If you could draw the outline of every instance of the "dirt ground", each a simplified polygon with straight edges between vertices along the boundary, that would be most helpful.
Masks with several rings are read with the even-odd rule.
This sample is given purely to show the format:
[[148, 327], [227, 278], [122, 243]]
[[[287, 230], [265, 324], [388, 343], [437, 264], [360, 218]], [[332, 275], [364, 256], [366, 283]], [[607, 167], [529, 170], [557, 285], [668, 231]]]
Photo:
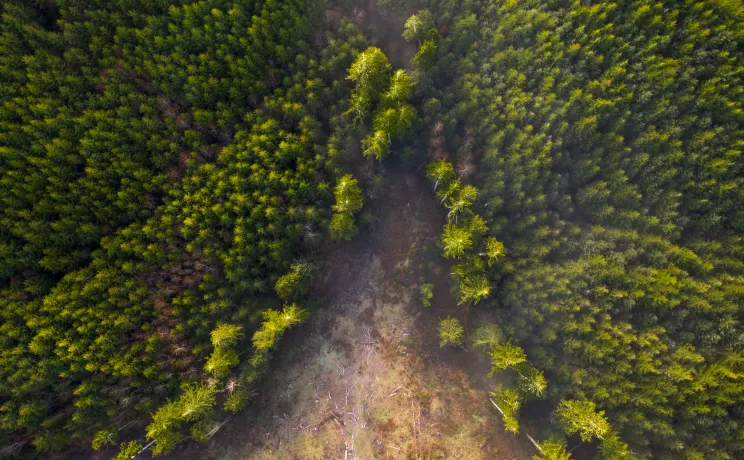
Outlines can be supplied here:
[[[457, 305], [449, 290], [447, 263], [437, 255], [436, 241], [444, 219], [428, 185], [411, 173], [388, 171], [375, 225], [352, 242], [332, 251], [324, 260], [324, 276], [315, 295], [326, 297], [326, 305], [314, 312], [311, 319], [285, 337], [273, 361], [273, 372], [266, 378], [253, 405], [243, 414], [235, 416], [206, 444], [187, 443], [165, 458], [177, 459], [371, 459], [437, 458], [460, 459], [529, 459], [537, 452], [525, 437], [507, 434], [487, 398], [487, 390], [499, 381], [497, 377], [487, 379], [489, 365], [482, 353], [462, 348], [439, 348], [436, 330], [438, 320], [449, 315], [465, 319], [468, 308]], [[433, 306], [427, 308], [420, 302], [419, 287], [423, 281], [436, 284]], [[474, 327], [478, 324], [468, 324], [465, 333]]]

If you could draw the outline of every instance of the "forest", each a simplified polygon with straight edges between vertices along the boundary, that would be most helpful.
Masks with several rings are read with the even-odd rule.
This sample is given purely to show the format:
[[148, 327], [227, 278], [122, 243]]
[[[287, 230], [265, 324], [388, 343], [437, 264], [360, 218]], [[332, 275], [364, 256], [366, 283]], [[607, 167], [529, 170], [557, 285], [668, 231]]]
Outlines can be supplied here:
[[[0, 10], [0, 458], [90, 458], [96, 451], [118, 460], [165, 455], [188, 443], [206, 443], [239, 413], [261, 411], [262, 383], [270, 373], [282, 373], [275, 358], [299, 342], [281, 338], [302, 330], [327, 302], [322, 285], [329, 260], [380, 226], [381, 190], [400, 188], [389, 171], [400, 170], [425, 182], [433, 211], [443, 215], [436, 249], [447, 271], [452, 316], [436, 319], [440, 347], [477, 355], [487, 362], [489, 429], [500, 436], [527, 436], [535, 459], [637, 459], [734, 460], [744, 455], [744, 5], [738, 0], [120, 0], [6, 0]], [[416, 285], [418, 314], [428, 316], [439, 286], [421, 278]], [[427, 458], [416, 449], [391, 458]]]

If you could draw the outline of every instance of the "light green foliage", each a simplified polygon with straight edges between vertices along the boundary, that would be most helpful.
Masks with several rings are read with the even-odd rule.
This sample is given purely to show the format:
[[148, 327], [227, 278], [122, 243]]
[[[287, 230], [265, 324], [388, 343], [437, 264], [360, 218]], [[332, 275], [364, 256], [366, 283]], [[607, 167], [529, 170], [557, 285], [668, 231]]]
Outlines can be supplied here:
[[609, 431], [603, 438], [600, 443], [596, 457], [599, 460], [627, 460], [637, 458], [630, 450], [627, 444], [621, 440], [617, 433], [613, 431]]
[[540, 449], [541, 449], [540, 454], [532, 457], [533, 460], [571, 460], [571, 454], [567, 452], [566, 442], [562, 440], [560, 441], [547, 440], [539, 443]]
[[506, 250], [503, 244], [495, 238], [491, 237], [486, 238], [485, 250], [485, 254], [487, 258], [489, 267], [491, 266], [505, 256]]
[[382, 107], [396, 107], [401, 105], [407, 103], [410, 97], [411, 85], [409, 74], [404, 70], [400, 69], [394, 72], [390, 80], [389, 87], [382, 96]]
[[424, 9], [409, 17], [404, 24], [404, 30], [402, 35], [404, 39], [410, 42], [415, 41], [420, 41], [426, 37], [430, 28], [434, 27], [434, 23], [431, 12], [427, 9]]
[[358, 182], [351, 174], [347, 174], [338, 179], [334, 192], [336, 202], [333, 207], [334, 213], [329, 227], [332, 238], [336, 240], [349, 240], [359, 232], [353, 215], [363, 208], [363, 198], [361, 189], [358, 184]]
[[[404, 137], [413, 125], [417, 117], [417, 110], [407, 102], [410, 98], [411, 86], [410, 78], [405, 70], [397, 70], [392, 75], [386, 87], [375, 84], [374, 100], [378, 93], [384, 89], [374, 115], [372, 131], [362, 140], [362, 150], [365, 157], [381, 160], [385, 158], [389, 152], [392, 141]], [[366, 87], [360, 84], [361, 79], [358, 61], [363, 58], [365, 64], [374, 58], [360, 55], [349, 70], [349, 77], [358, 81], [356, 92], [363, 91], [370, 92]], [[352, 108], [359, 103], [352, 95]], [[375, 57], [378, 53], [370, 51]], [[375, 47], [368, 50], [379, 50]], [[379, 56], [373, 59], [380, 60]], [[387, 71], [383, 73], [387, 75]]]
[[517, 346], [511, 344], [511, 342], [507, 342], [506, 344], [497, 344], [491, 348], [490, 355], [492, 365], [492, 369], [489, 376], [493, 375], [498, 370], [505, 370], [526, 362], [526, 355], [523, 349]]
[[338, 179], [334, 190], [334, 194], [336, 201], [333, 207], [334, 211], [342, 213], [344, 212], [353, 214], [360, 210], [363, 205], [363, 200], [361, 188], [359, 187], [358, 182], [350, 173]]
[[486, 350], [490, 350], [501, 342], [503, 337], [503, 334], [498, 325], [494, 324], [486, 324], [476, 329], [476, 330], [472, 337], [473, 348], [477, 349], [482, 348]]
[[279, 339], [286, 330], [295, 325], [303, 321], [307, 315], [307, 311], [296, 304], [287, 304], [281, 311], [270, 309], [266, 310], [262, 313], [263, 319], [261, 326], [253, 335], [252, 340], [255, 352], [251, 362], [256, 366], [263, 365], [268, 357], [268, 353], [275, 347]]
[[420, 70], [425, 71], [430, 69], [434, 63], [435, 58], [438, 47], [437, 43], [433, 40], [426, 40], [421, 43], [415, 56], [410, 61]]
[[215, 398], [214, 390], [202, 384], [196, 383], [183, 385], [181, 395], [177, 401], [168, 403], [160, 407], [152, 416], [152, 420], [146, 429], [147, 439], [155, 442], [152, 451], [154, 455], [168, 452], [186, 438], [180, 430], [182, 426], [190, 422], [196, 422], [191, 426], [192, 434], [201, 432], [193, 427], [203, 425], [205, 420], [211, 420]]
[[247, 405], [251, 399], [251, 394], [246, 388], [240, 387], [227, 395], [223, 405], [223, 409], [231, 412], [236, 413], [242, 411]]
[[519, 415], [522, 402], [519, 393], [515, 390], [509, 388], [505, 388], [500, 385], [493, 390], [490, 394], [494, 402], [501, 413], [504, 426], [506, 431], [516, 434], [519, 432]]
[[587, 400], [562, 400], [555, 412], [561, 426], [566, 434], [571, 435], [578, 432], [583, 441], [589, 441], [595, 437], [602, 439], [609, 432], [610, 427], [604, 415], [604, 411], [597, 411], [594, 403]]
[[231, 349], [217, 348], [210, 356], [205, 363], [204, 370], [208, 372], [216, 378], [218, 379], [222, 379], [230, 375], [231, 369], [238, 365], [240, 361], [237, 352]]
[[448, 317], [440, 321], [438, 332], [440, 340], [440, 347], [449, 346], [459, 346], [462, 344], [462, 340], [464, 329], [457, 318]]
[[220, 323], [210, 334], [211, 341], [214, 348], [213, 352], [207, 360], [205, 364], [204, 369], [218, 379], [222, 379], [228, 376], [233, 368], [239, 364], [238, 354], [233, 348], [243, 336], [243, 330], [242, 326], [224, 323]]
[[453, 166], [450, 162], [443, 160], [437, 160], [437, 161], [429, 163], [426, 168], [427, 177], [433, 182], [435, 192], [440, 186], [443, 188], [447, 188], [456, 178]]
[[385, 158], [389, 152], [389, 148], [391, 141], [389, 133], [382, 130], [375, 130], [363, 139], [362, 142], [363, 155], [366, 157], [381, 160]]
[[433, 297], [433, 291], [434, 285], [430, 283], [425, 283], [421, 285], [420, 290], [421, 299], [424, 306], [427, 307], [431, 306], [431, 301]]
[[179, 417], [185, 421], [194, 421], [199, 420], [211, 414], [215, 401], [215, 396], [213, 390], [201, 384], [188, 384], [184, 386], [183, 391], [178, 401], [178, 405]]
[[302, 299], [307, 293], [311, 287], [317, 271], [317, 266], [311, 262], [306, 260], [300, 260], [292, 264], [291, 271], [278, 279], [275, 285], [275, 289], [279, 297], [286, 301], [297, 301]]
[[334, 240], [344, 240], [349, 241], [359, 232], [354, 217], [347, 213], [337, 213], [332, 216], [329, 228], [331, 236]]
[[[448, 219], [452, 219], [457, 222], [458, 217], [470, 212], [470, 208], [477, 197], [477, 189], [471, 185], [467, 185], [458, 189], [456, 193], [449, 197], [445, 206], [449, 209], [447, 216]], [[485, 227], [485, 223], [480, 218], [480, 221]]]
[[210, 336], [211, 342], [214, 348], [227, 348], [235, 346], [244, 335], [242, 326], [228, 323], [220, 323], [211, 331]]
[[444, 226], [444, 231], [442, 235], [443, 256], [450, 258], [460, 258], [464, 256], [467, 250], [471, 248], [473, 244], [471, 232], [463, 226], [459, 226], [453, 223], [449, 223]]
[[293, 270], [286, 274], [285, 274], [278, 279], [275, 285], [275, 291], [280, 298], [284, 300], [297, 300], [304, 294], [303, 289], [303, 279], [301, 274]]
[[102, 430], [95, 433], [92, 443], [93, 450], [99, 450], [107, 446], [116, 444], [118, 440], [118, 431]]
[[[372, 136], [377, 136], [381, 133], [385, 133], [387, 137], [388, 143], [393, 139], [397, 139], [407, 132], [410, 128], [415, 117], [415, 109], [411, 106], [407, 104], [396, 107], [392, 107], [379, 110], [376, 114], [373, 121], [373, 130]], [[384, 158], [384, 155], [380, 157], [378, 153], [374, 153], [375, 158], [380, 159]]]
[[487, 277], [481, 273], [471, 273], [464, 276], [461, 276], [458, 281], [459, 295], [458, 304], [462, 304], [470, 302], [477, 304], [489, 296], [491, 292], [491, 284]]
[[170, 402], [160, 407], [152, 416], [152, 420], [146, 429], [146, 436], [148, 440], [155, 441], [153, 452], [155, 454], [167, 452], [171, 450], [185, 438], [178, 430], [184, 422], [180, 405], [176, 402]]
[[370, 116], [372, 107], [372, 98], [368, 91], [356, 91], [352, 93], [349, 104], [349, 109], [347, 113], [353, 116], [355, 126], [358, 122], [363, 122]]
[[137, 454], [142, 450], [144, 446], [139, 443], [135, 441], [128, 441], [130, 442], [121, 443], [119, 449], [119, 453], [112, 460], [130, 460], [136, 457]]
[[370, 47], [358, 54], [349, 71], [348, 78], [356, 83], [356, 87], [355, 92], [367, 92], [372, 99], [377, 99], [387, 83], [391, 69], [390, 63], [383, 51], [376, 47]]
[[545, 396], [547, 387], [547, 382], [542, 371], [524, 362], [514, 367], [519, 376], [519, 389], [522, 394], [537, 398], [542, 398]]

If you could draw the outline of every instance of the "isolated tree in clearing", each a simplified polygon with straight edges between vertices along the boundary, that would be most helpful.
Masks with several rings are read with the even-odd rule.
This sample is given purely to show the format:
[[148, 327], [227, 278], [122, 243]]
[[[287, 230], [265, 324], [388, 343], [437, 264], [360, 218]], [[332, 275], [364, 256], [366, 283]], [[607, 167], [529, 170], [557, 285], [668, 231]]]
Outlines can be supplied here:
[[448, 317], [440, 321], [439, 329], [438, 330], [440, 341], [440, 347], [451, 346], [461, 346], [464, 329], [457, 318]]

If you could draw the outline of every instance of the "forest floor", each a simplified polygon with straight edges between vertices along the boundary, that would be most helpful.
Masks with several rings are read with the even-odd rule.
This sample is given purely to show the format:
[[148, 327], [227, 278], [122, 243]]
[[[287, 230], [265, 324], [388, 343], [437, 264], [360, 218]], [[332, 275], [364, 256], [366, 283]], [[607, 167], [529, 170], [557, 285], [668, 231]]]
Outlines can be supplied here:
[[[436, 245], [445, 216], [422, 177], [390, 168], [386, 174], [386, 188], [371, 207], [378, 219], [371, 230], [361, 232], [351, 243], [335, 244], [323, 256], [322, 277], [313, 295], [325, 299], [324, 306], [313, 312], [309, 321], [286, 335], [272, 361], [272, 370], [264, 380], [254, 403], [242, 414], [235, 416], [206, 444], [187, 443], [165, 458], [176, 459], [260, 459], [319, 458], [355, 459], [386, 458], [528, 459], [537, 452], [525, 437], [507, 434], [486, 394], [499, 378], [486, 378], [490, 367], [485, 354], [462, 348], [439, 348], [437, 322], [448, 315], [461, 318], [470, 332], [486, 317], [457, 305], [449, 290], [449, 268]], [[436, 285], [432, 307], [423, 307], [418, 290], [423, 281]], [[531, 432], [529, 422], [521, 426]]]

